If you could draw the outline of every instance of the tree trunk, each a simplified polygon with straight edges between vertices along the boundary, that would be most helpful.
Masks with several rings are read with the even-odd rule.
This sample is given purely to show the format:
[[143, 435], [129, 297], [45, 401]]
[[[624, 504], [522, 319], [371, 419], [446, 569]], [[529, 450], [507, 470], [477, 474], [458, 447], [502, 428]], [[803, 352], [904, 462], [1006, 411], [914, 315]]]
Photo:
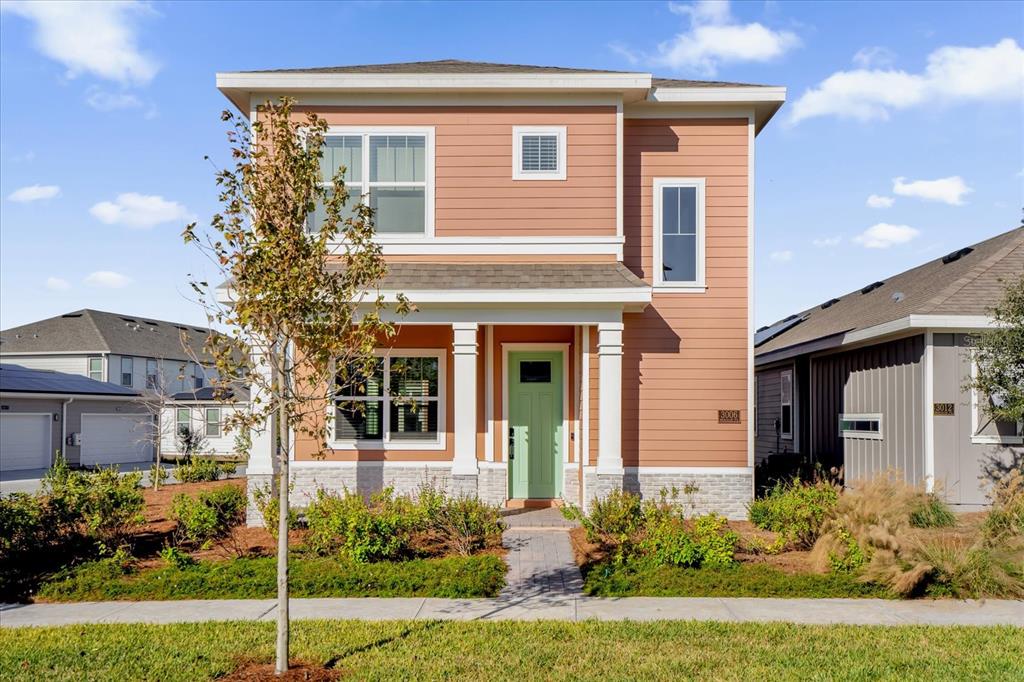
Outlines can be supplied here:
[[289, 479], [288, 444], [289, 435], [285, 398], [288, 392], [289, 384], [286, 373], [280, 373], [278, 383], [279, 399], [278, 422], [278, 456], [279, 464], [278, 497], [279, 507], [277, 557], [277, 587], [278, 611], [276, 657], [276, 674], [281, 675], [288, 671], [289, 657], [289, 607], [288, 582]]

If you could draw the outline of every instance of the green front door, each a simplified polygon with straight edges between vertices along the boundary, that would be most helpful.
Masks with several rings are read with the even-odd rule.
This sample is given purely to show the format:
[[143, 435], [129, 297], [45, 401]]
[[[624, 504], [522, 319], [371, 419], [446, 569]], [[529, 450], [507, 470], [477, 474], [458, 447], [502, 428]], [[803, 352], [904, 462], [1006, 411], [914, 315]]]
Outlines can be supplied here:
[[523, 351], [509, 353], [508, 369], [510, 497], [515, 499], [532, 498], [556, 498], [560, 488], [563, 430], [563, 406], [562, 353], [557, 351]]

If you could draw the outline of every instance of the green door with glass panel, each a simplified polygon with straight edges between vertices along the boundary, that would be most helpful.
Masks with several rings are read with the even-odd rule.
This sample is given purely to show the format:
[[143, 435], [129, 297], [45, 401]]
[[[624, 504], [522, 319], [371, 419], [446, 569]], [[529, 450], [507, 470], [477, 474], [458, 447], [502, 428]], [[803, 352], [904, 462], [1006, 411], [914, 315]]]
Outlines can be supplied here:
[[554, 498], [558, 496], [561, 482], [563, 429], [563, 353], [556, 351], [523, 351], [508, 353], [508, 427], [510, 497], [519, 499], [532, 498]]

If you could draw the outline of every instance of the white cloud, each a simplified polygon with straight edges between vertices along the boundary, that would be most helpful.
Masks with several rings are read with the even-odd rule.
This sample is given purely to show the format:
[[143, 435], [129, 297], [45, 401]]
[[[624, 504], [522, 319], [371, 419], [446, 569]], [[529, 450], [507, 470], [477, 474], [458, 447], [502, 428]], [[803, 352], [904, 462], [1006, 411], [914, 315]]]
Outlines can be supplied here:
[[878, 209], [883, 208], [889, 208], [894, 204], [895, 199], [891, 197], [872, 194], [866, 199], [866, 205], [869, 207]]
[[185, 206], [177, 202], [166, 200], [160, 195], [144, 195], [136, 193], [124, 193], [118, 195], [115, 202], [106, 201], [100, 202], [90, 207], [90, 213], [102, 222], [108, 224], [116, 224], [134, 228], [151, 228], [159, 224], [169, 222], [187, 222], [193, 218]]
[[130, 93], [111, 93], [94, 87], [89, 89], [86, 94], [85, 101], [91, 107], [99, 111], [106, 112], [117, 110], [141, 108], [143, 104], [142, 100]]
[[770, 254], [770, 259], [774, 261], [779, 262], [786, 263], [791, 261], [793, 257], [793, 252], [790, 250], [781, 250], [779, 251], [775, 251]]
[[128, 277], [122, 274], [112, 271], [94, 271], [84, 278], [85, 283], [92, 286], [106, 288], [122, 288], [128, 285], [132, 280]]
[[56, 185], [42, 185], [36, 184], [17, 189], [8, 196], [8, 200], [21, 203], [24, 203], [54, 198], [60, 194], [60, 188]]
[[642, 59], [638, 53], [627, 46], [619, 42], [614, 42], [609, 44], [608, 43], [608, 48], [613, 52], [624, 58], [630, 65], [638, 65]]
[[64, 279], [56, 277], [47, 277], [45, 284], [46, 288], [52, 291], [65, 291], [70, 289], [71, 287], [70, 283]]
[[86, 73], [125, 84], [147, 84], [160, 69], [154, 60], [140, 51], [137, 44], [137, 24], [139, 17], [154, 13], [147, 3], [131, 2], [9, 2], [0, 3], [0, 8], [29, 20], [35, 24], [34, 42], [40, 53], [66, 66], [69, 79]]
[[888, 119], [892, 111], [934, 103], [991, 100], [1019, 100], [1024, 92], [1024, 51], [1015, 40], [1007, 38], [991, 46], [975, 47], [946, 46], [933, 51], [928, 57], [925, 71], [918, 73], [889, 69], [862, 69], [835, 72], [815, 87], [806, 91], [793, 105], [789, 121], [795, 123], [811, 118], [830, 115], [863, 121]]
[[829, 248], [837, 246], [841, 242], [842, 238], [841, 236], [833, 236], [835, 237], [817, 238], [812, 240], [813, 245], [818, 248]]
[[720, 64], [743, 62], [765, 62], [779, 57], [800, 44], [800, 40], [794, 33], [784, 30], [776, 31], [756, 22], [743, 24], [736, 23], [729, 10], [729, 3], [721, 0], [701, 0], [691, 4], [669, 3], [669, 9], [675, 14], [687, 17], [689, 21], [689, 30], [657, 45], [656, 53], [646, 58], [654, 65], [667, 67], [677, 71], [688, 70], [707, 76], [715, 75]]
[[968, 186], [959, 175], [950, 177], [933, 180], [920, 180], [905, 182], [905, 178], [899, 177], [893, 180], [893, 193], [902, 196], [915, 197], [925, 200], [942, 202], [951, 205], [963, 205], [963, 196], [974, 191]]
[[870, 227], [862, 233], [853, 238], [853, 241], [867, 248], [884, 249], [909, 242], [920, 234], [919, 230], [906, 225], [897, 225], [885, 223], [879, 223]]
[[890, 50], [884, 47], [878, 46], [872, 46], [859, 49], [853, 57], [853, 61], [859, 68], [885, 67], [890, 66], [894, 60], [896, 55]]

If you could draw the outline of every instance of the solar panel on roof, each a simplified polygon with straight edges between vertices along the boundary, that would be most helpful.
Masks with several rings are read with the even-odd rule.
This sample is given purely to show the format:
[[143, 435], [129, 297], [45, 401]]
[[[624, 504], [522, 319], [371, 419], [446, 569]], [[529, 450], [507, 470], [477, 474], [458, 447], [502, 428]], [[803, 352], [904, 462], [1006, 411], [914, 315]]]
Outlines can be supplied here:
[[758, 346], [779, 335], [803, 321], [809, 317], [809, 313], [802, 315], [793, 315], [764, 329], [755, 334], [754, 341], [754, 347]]

